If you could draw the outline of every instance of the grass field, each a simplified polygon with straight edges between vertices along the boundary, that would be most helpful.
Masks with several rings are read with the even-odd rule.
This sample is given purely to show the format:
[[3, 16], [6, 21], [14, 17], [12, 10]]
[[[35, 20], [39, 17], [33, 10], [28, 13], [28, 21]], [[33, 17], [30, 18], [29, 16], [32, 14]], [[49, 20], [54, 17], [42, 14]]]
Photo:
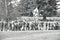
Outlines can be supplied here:
[[52, 31], [20, 31], [10, 32], [12, 31], [8, 32], [0, 32], [0, 40], [60, 40], [60, 31], [56, 30], [58, 31], [52, 30], [54, 31], [50, 30]]

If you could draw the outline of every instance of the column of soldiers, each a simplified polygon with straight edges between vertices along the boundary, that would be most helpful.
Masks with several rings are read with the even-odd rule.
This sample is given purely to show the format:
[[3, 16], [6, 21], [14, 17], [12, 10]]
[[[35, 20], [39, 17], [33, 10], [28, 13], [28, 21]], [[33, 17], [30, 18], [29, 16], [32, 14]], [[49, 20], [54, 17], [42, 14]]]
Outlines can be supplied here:
[[17, 21], [12, 21], [8, 23], [6, 22], [0, 22], [0, 31], [21, 31], [25, 30], [23, 31], [28, 30], [57, 30], [58, 24], [59, 23], [53, 22], [47, 22], [37, 21], [39, 22], [33, 21], [29, 22], [23, 21], [19, 21], [15, 20]]

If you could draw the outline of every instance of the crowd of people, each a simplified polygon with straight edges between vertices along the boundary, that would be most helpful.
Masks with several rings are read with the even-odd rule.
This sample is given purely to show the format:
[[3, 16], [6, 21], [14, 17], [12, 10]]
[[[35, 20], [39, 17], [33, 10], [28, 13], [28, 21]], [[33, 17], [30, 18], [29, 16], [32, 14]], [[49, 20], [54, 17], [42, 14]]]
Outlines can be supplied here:
[[15, 21], [11, 21], [7, 23], [6, 21], [0, 21], [0, 31], [19, 31], [32, 30], [57, 30], [58, 28], [58, 22], [49, 22], [45, 21], [47, 22], [43, 21], [30, 21], [28, 22], [24, 20], [13, 20]]

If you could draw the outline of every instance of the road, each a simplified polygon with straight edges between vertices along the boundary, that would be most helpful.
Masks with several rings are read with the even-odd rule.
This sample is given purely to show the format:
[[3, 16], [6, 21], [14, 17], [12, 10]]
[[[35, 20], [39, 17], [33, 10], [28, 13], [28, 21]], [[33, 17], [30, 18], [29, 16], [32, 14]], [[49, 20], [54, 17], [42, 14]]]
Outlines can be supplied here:
[[21, 31], [23, 32], [19, 31], [21, 32], [17, 31], [13, 32], [9, 31], [11, 32], [0, 32], [0, 40], [60, 40], [60, 31]]

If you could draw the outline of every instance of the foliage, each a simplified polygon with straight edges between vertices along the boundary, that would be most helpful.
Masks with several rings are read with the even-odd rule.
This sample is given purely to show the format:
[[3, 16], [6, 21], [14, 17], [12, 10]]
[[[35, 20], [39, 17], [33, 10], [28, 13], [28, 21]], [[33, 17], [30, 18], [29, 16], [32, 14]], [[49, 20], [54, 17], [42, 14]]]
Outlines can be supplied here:
[[[41, 0], [39, 1], [37, 0], [38, 10], [39, 8], [40, 14], [42, 14], [44, 16], [55, 16], [56, 14], [56, 7], [55, 2], [54, 2], [52, 1], [51, 3], [51, 0], [50, 0], [46, 2], [45, 0]], [[53, 5], [52, 2], [54, 3]]]
[[[41, 15], [42, 14], [43, 16], [53, 16], [54, 15], [55, 16], [56, 14], [55, 0], [54, 1], [53, 0], [51, 1], [51, 0], [48, 2], [48, 0], [21, 0], [19, 2], [17, 0], [7, 0], [7, 10], [8, 10], [8, 16], [11, 19], [18, 17], [18, 16], [31, 16], [31, 14], [33, 15], [32, 12], [37, 6]], [[5, 14], [4, 16], [6, 16], [6, 13], [5, 12], [6, 10], [5, 10], [5, 0], [2, 0], [2, 4], [1, 4], [2, 6], [1, 5], [2, 9], [4, 11], [3, 13]], [[15, 2], [15, 3], [12, 3]], [[53, 1], [53, 2], [52, 1]], [[52, 4], [53, 3], [53, 4]]]

